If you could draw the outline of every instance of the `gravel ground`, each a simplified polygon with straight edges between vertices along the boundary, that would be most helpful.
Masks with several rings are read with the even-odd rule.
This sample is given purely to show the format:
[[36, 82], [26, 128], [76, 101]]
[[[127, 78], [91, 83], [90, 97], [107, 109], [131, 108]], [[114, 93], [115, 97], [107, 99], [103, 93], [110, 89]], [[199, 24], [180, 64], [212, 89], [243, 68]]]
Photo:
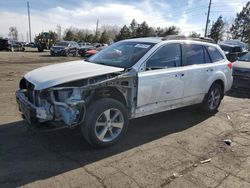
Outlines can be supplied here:
[[[19, 80], [26, 72], [35, 68], [59, 62], [81, 59], [80, 57], [51, 57], [48, 52], [39, 53], [35, 52], [0, 52], [0, 102], [1, 106], [0, 111], [0, 187], [118, 187], [172, 187], [176, 188], [183, 187], [223, 187], [232, 188], [243, 187], [250, 188], [250, 95], [242, 91], [231, 91], [223, 100], [218, 112], [213, 117], [201, 112], [195, 107], [184, 108], [136, 119], [130, 122], [128, 133], [125, 138], [112, 147], [104, 149], [93, 149], [86, 143], [77, 129], [72, 130], [66, 129], [48, 132], [39, 132], [25, 128], [25, 123], [21, 118], [16, 105], [14, 93], [18, 86]], [[222, 141], [226, 139], [231, 139], [232, 143], [228, 145]]]

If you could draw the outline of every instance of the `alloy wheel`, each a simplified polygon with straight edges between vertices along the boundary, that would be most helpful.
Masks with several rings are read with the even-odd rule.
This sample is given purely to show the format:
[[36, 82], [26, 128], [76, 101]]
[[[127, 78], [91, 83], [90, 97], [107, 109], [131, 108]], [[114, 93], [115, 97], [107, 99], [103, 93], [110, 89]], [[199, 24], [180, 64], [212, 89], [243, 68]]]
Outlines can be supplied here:
[[209, 109], [213, 110], [216, 109], [220, 102], [221, 96], [221, 94], [218, 88], [214, 88], [210, 93], [209, 97], [208, 98], [208, 105]]
[[117, 138], [120, 134], [122, 131], [124, 124], [124, 117], [121, 111], [115, 108], [111, 108], [103, 112], [98, 118], [95, 124], [95, 132], [96, 136], [100, 141], [105, 142], [110, 142]]

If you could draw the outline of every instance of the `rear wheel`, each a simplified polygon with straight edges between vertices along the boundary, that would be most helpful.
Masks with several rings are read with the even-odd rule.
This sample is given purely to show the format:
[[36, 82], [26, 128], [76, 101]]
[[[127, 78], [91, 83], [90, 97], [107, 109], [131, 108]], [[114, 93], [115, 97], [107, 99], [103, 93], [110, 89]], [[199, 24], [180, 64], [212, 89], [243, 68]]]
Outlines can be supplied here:
[[106, 147], [111, 145], [120, 140], [122, 136], [126, 133], [128, 125], [128, 115], [127, 110], [123, 104], [116, 100], [108, 98], [103, 98], [105, 99], [100, 99], [95, 102], [91, 105], [87, 111], [85, 123], [81, 126], [82, 133], [84, 137], [92, 146], [97, 147]]
[[217, 110], [221, 102], [221, 100], [223, 96], [222, 88], [220, 84], [215, 83], [210, 87], [209, 91], [206, 96], [202, 104], [202, 106], [203, 110], [209, 113], [215, 113]]

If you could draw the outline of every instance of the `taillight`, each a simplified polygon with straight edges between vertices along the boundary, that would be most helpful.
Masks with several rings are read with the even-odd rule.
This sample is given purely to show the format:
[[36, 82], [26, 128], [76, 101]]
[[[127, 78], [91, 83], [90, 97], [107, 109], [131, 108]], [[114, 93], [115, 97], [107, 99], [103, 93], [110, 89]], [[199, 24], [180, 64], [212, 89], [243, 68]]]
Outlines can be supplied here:
[[231, 63], [232, 62], [228, 63], [228, 66], [230, 70], [233, 68], [233, 64]]

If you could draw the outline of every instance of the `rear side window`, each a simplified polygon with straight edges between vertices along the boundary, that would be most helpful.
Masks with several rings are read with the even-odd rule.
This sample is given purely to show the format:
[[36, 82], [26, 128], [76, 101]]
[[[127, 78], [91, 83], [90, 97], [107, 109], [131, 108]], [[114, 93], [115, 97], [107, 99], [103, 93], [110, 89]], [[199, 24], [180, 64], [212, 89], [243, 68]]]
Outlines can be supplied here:
[[212, 62], [216, 62], [224, 59], [222, 55], [221, 54], [218, 49], [212, 46], [207, 46], [207, 49], [210, 56], [212, 60]]
[[190, 65], [199, 64], [203, 64], [205, 63], [204, 56], [203, 47], [202, 45], [192, 44], [185, 44], [186, 59], [186, 63], [185, 61], [184, 64], [185, 66]]

